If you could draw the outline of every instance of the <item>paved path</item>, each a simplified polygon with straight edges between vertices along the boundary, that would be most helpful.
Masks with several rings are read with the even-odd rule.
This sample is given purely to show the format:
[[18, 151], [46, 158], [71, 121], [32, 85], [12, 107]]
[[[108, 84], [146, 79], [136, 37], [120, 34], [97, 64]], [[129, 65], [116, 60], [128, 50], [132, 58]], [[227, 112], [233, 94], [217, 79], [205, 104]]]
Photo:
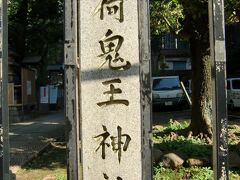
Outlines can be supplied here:
[[41, 116], [34, 119], [19, 123], [14, 123], [10, 125], [10, 161], [11, 167], [21, 166], [22, 165], [34, 157], [42, 150], [52, 141], [56, 138], [63, 136], [65, 131], [64, 128], [64, 113], [60, 111], [58, 112], [52, 112], [46, 115]]

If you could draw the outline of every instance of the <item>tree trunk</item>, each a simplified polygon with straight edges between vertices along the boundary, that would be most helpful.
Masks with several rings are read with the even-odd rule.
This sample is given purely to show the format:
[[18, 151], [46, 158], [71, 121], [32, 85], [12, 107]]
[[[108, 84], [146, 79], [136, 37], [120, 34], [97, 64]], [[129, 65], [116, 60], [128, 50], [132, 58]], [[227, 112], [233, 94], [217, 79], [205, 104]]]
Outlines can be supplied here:
[[202, 41], [198, 39], [191, 39], [190, 42], [192, 57], [192, 115], [192, 119], [189, 128], [193, 133], [195, 135], [202, 133], [212, 138], [212, 105], [211, 70], [211, 64], [209, 52], [208, 43]]
[[[17, 29], [15, 29], [16, 37], [15, 37], [17, 40], [17, 46], [16, 48], [22, 60], [22, 58], [24, 58], [26, 51], [26, 37], [28, 22], [28, 0], [22, 0], [19, 6], [19, 7], [18, 11], [16, 15], [17, 23]], [[16, 40], [15, 41], [16, 43]]]

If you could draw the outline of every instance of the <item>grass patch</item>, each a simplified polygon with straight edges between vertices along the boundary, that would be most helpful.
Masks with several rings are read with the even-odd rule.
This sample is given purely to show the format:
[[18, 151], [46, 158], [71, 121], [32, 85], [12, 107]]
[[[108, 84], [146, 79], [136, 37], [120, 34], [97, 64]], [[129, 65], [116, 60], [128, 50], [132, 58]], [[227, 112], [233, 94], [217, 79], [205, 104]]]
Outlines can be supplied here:
[[210, 145], [208, 144], [206, 139], [202, 137], [195, 137], [193, 136], [189, 137], [179, 136], [174, 133], [176, 131], [181, 130], [189, 126], [189, 122], [183, 121], [185, 122], [179, 123], [180, 122], [170, 120], [169, 124], [165, 127], [154, 128], [153, 136], [154, 146], [164, 152], [173, 150], [184, 153], [189, 156], [199, 157], [203, 157], [210, 156], [211, 154], [212, 149]]
[[[210, 145], [208, 140], [204, 137], [200, 136], [192, 136], [186, 137], [177, 135], [176, 132], [185, 128], [189, 126], [189, 122], [185, 122], [179, 123], [180, 122], [170, 120], [167, 126], [157, 126], [153, 127], [153, 135], [154, 147], [161, 150], [163, 152], [178, 152], [182, 153], [191, 158], [195, 157], [206, 158], [211, 159], [212, 151], [212, 145]], [[182, 166], [176, 169], [166, 168], [160, 163], [158, 164], [154, 164], [153, 175], [154, 173], [154, 180], [213, 180], [213, 172], [212, 167], [188, 167]], [[236, 150], [236, 146], [240, 139], [239, 138], [240, 127], [236, 125], [232, 126], [229, 126], [229, 150]], [[240, 173], [239, 169], [231, 169], [230, 174], [230, 180], [240, 180]]]
[[66, 170], [66, 147], [64, 142], [63, 141], [59, 141], [57, 142], [53, 142], [49, 148], [45, 150], [42, 154], [35, 159], [25, 165], [17, 172], [16, 177], [17, 180], [41, 180], [47, 177], [57, 180], [65, 180], [67, 179]]
[[206, 143], [201, 141], [201, 139], [197, 138], [191, 138], [189, 139], [182, 136], [179, 136], [175, 138], [177, 139], [172, 140], [168, 137], [162, 137], [159, 143], [156, 143], [155, 146], [156, 147], [161, 150], [165, 152], [168, 151], [172, 151], [172, 150], [184, 153], [185, 154], [188, 156], [193, 157], [203, 157], [210, 156], [211, 154], [212, 149], [210, 145], [206, 144]]
[[163, 166], [159, 165], [154, 167], [154, 180], [212, 180], [213, 178], [213, 172], [209, 167], [197, 168], [199, 167], [187, 168], [181, 167], [181, 168], [174, 170], [162, 167]]
[[[210, 168], [212, 167], [193, 167], [189, 168], [183, 167], [173, 170], [168, 168], [165, 168], [159, 164], [154, 166], [154, 175], [153, 180], [213, 180], [213, 170]], [[230, 171], [229, 176], [230, 176], [229, 179], [232, 180], [240, 180], [240, 176], [239, 176], [238, 172], [234, 171]]]

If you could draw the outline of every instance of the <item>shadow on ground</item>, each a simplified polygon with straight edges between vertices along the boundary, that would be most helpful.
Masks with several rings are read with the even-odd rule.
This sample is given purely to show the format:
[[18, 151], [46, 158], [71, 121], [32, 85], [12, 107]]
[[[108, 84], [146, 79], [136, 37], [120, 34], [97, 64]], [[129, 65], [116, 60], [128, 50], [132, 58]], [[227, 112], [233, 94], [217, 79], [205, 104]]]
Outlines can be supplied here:
[[40, 169], [47, 169], [52, 170], [58, 168], [66, 168], [66, 144], [63, 140], [59, 140], [55, 142], [53, 142], [38, 156], [31, 161], [25, 164], [22, 168], [27, 169], [25, 170]]

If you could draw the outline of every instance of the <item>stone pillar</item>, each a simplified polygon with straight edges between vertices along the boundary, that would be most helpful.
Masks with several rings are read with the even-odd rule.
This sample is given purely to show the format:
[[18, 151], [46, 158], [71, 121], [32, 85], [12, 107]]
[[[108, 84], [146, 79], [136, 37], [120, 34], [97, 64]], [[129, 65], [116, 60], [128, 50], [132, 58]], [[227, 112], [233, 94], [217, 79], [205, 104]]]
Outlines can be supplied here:
[[[77, 179], [90, 180], [100, 179], [113, 180], [147, 180], [152, 179], [151, 142], [151, 84], [150, 61], [149, 9], [147, 0], [135, 0], [131, 1], [123, 0], [115, 0], [111, 1], [103, 0], [81, 0], [71, 9], [78, 8], [72, 14], [77, 11], [78, 16], [72, 21], [72, 25], [76, 26], [77, 19], [77, 48], [76, 52], [77, 56], [77, 61], [76, 65], [79, 71], [77, 92], [79, 101], [78, 106], [79, 118], [75, 119], [80, 123], [70, 123], [69, 129], [74, 130], [73, 124], [78, 124], [80, 133], [75, 135], [79, 137], [78, 157], [81, 165], [77, 167], [79, 173]], [[64, 57], [69, 58], [70, 50]], [[65, 44], [69, 44], [68, 40]]]
[[229, 178], [228, 152], [228, 127], [227, 110], [226, 73], [226, 61], [225, 38], [225, 32], [224, 9], [224, 0], [219, 0], [215, 1], [211, 0], [209, 2], [209, 15], [210, 35], [211, 57], [213, 66], [212, 70], [213, 84], [213, 159], [214, 179], [228, 180]]

